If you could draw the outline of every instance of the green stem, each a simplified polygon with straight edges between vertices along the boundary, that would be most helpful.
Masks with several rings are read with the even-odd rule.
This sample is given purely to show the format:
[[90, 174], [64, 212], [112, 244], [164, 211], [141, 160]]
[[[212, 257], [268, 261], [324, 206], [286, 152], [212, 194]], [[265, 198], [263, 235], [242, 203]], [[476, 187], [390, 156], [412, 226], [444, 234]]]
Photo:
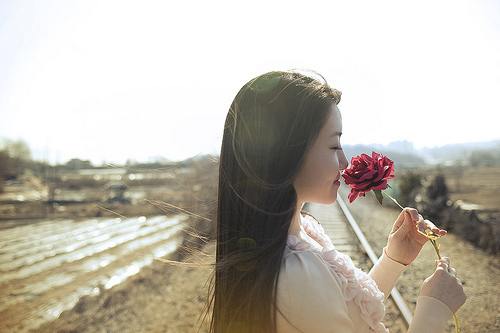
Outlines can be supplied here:
[[453, 315], [455, 324], [455, 329], [456, 333], [459, 333], [459, 328], [457, 316], [455, 314]]
[[381, 191], [386, 195], [397, 205], [403, 210], [405, 209], [397, 202], [397, 200], [390, 195], [384, 190]]
[[429, 239], [435, 250], [437, 255], [438, 259], [442, 259], [439, 252], [439, 247], [437, 246], [437, 242], [435, 240], [431, 239]]

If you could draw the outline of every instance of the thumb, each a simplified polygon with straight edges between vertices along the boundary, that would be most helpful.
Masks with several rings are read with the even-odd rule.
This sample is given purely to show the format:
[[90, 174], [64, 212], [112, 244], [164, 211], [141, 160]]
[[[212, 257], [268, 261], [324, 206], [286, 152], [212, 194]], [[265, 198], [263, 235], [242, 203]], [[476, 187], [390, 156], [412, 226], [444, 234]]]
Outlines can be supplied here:
[[395, 233], [402, 225], [403, 224], [406, 212], [406, 209], [403, 209], [396, 220], [391, 231], [391, 234]]
[[403, 237], [408, 233], [410, 232], [412, 224], [412, 219], [410, 214], [408, 211], [404, 210], [401, 215], [402, 221], [399, 222], [401, 223], [397, 223], [397, 229], [395, 224], [395, 228], [394, 233], [396, 235], [400, 235]]

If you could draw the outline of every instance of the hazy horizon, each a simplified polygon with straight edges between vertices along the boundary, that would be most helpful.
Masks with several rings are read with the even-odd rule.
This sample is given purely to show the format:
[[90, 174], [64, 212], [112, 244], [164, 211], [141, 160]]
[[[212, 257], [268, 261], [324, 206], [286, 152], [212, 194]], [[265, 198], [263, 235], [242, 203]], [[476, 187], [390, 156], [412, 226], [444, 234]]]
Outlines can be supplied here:
[[[374, 149], [384, 149], [388, 151], [395, 152], [412, 154], [414, 153], [419, 155], [429, 150], [441, 149], [449, 146], [462, 145], [476, 149], [484, 149], [485, 146], [500, 146], [500, 139], [487, 141], [473, 142], [454, 143], [443, 145], [439, 145], [428, 147], [427, 146], [418, 148], [411, 142], [406, 140], [395, 141], [387, 144], [373, 143], [344, 144], [343, 146], [347, 148], [355, 148], [358, 146], [372, 147]], [[66, 160], [58, 160], [54, 162], [38, 158], [37, 156], [33, 156], [33, 152], [29, 146], [28, 147], [32, 154], [32, 159], [36, 161], [49, 163], [54, 165], [61, 164], [65, 164], [71, 160], [77, 159], [75, 160], [89, 161], [94, 166], [99, 166], [108, 164], [117, 165], [124, 165], [128, 162], [137, 163], [176, 162], [180, 162], [201, 156], [209, 155], [218, 156], [220, 151], [206, 152], [202, 152], [198, 154], [179, 159], [170, 159], [166, 156], [159, 155], [151, 156], [145, 159], [140, 160], [132, 156], [126, 157], [122, 160], [117, 161], [105, 160], [94, 160], [90, 158], [79, 156], [75, 156], [71, 157]], [[14, 142], [21, 139], [13, 139], [4, 137], [0, 137], [0, 151], [5, 147], [2, 146], [5, 139]]]

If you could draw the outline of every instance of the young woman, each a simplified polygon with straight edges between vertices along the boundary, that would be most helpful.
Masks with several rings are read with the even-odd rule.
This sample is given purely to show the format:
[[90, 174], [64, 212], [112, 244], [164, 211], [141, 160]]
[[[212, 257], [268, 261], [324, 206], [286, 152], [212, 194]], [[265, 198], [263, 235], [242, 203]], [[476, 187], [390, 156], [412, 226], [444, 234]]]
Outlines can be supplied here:
[[[369, 275], [356, 269], [348, 257], [336, 251], [329, 238], [318, 223], [311, 217], [300, 212], [304, 202], [331, 204], [336, 200], [342, 171], [349, 165], [341, 146], [342, 121], [338, 106], [341, 94], [328, 86], [319, 75], [310, 76], [294, 72], [270, 72], [248, 82], [236, 96], [226, 117], [220, 160], [217, 223], [217, 247], [215, 276], [211, 301], [212, 311], [211, 332], [387, 332], [380, 322], [384, 314], [383, 302], [401, 274], [415, 258], [427, 239], [416, 231], [429, 229], [441, 236], [446, 232], [423, 220], [416, 210], [408, 208], [403, 211], [396, 221], [383, 254]], [[410, 332], [441, 332], [449, 318], [466, 300], [454, 269], [449, 267], [449, 259], [438, 262], [435, 273], [424, 282], [418, 302]]]

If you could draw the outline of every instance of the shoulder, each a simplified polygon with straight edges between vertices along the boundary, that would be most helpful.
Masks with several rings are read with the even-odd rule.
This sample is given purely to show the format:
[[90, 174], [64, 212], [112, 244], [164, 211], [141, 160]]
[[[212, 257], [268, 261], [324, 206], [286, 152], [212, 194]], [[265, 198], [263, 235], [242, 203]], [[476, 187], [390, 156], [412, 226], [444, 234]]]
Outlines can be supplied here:
[[334, 279], [338, 279], [338, 277], [327, 262], [322, 257], [320, 253], [310, 250], [291, 250], [288, 246], [285, 250], [280, 269], [279, 281], [288, 282], [294, 282], [296, 281], [305, 282], [309, 280], [316, 280], [320, 279], [325, 282]]
[[322, 259], [321, 254], [311, 251], [292, 251], [287, 246], [280, 269], [277, 290], [277, 299], [278, 311], [281, 316], [281, 320], [304, 332], [321, 332], [332, 325], [343, 327], [352, 327], [348, 314], [347, 305], [341, 289], [341, 280], [335, 272], [326, 261]]
[[281, 264], [278, 282], [278, 293], [281, 297], [290, 298], [301, 298], [305, 300], [316, 300], [317, 302], [328, 301], [330, 296], [334, 295], [342, 298], [341, 281], [339, 277], [326, 261], [322, 258], [320, 254], [310, 250], [300, 251], [291, 250], [287, 247]]

